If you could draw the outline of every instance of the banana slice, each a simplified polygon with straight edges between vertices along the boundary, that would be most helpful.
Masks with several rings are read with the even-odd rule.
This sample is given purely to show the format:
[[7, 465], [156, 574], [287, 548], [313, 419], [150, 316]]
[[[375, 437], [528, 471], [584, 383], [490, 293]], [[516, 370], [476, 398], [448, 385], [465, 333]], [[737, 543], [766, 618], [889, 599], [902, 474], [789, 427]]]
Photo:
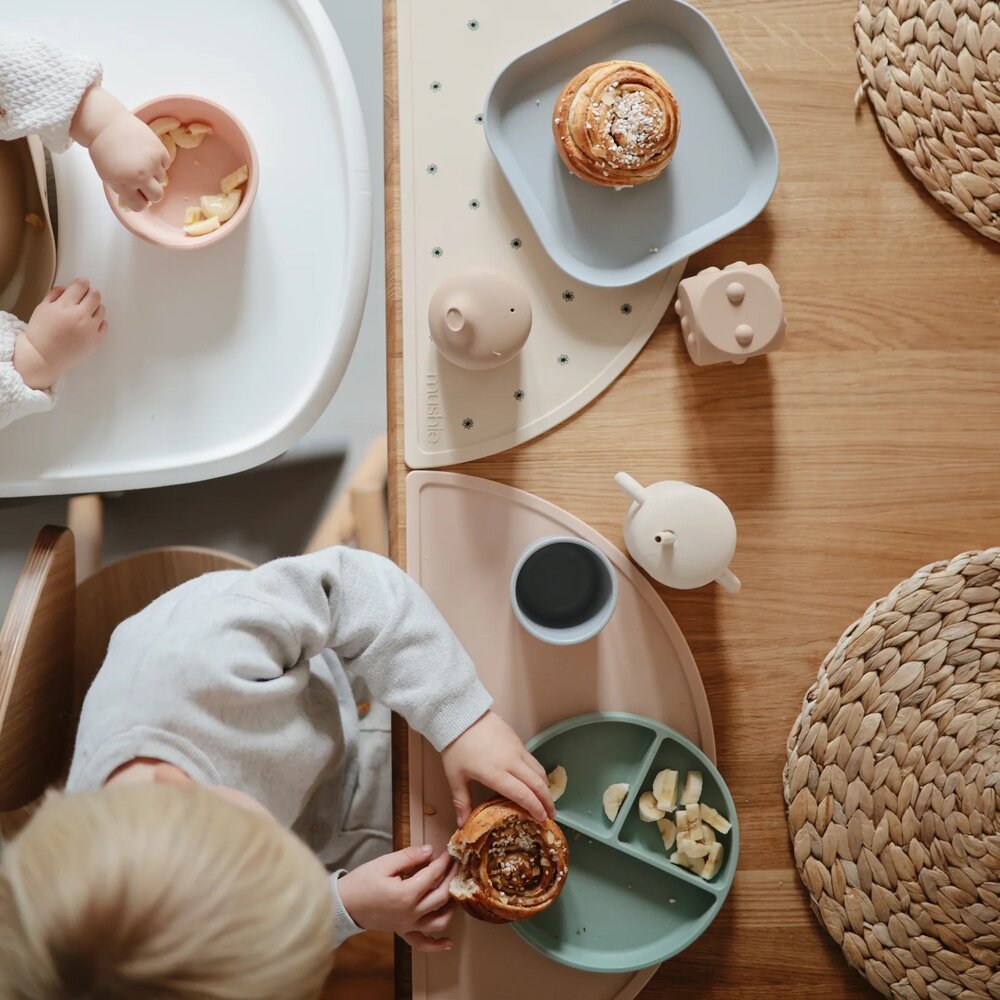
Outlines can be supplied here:
[[190, 236], [202, 236], [220, 228], [220, 223], [218, 218], [214, 216], [187, 224], [183, 227], [186, 234]]
[[205, 137], [213, 132], [210, 126], [199, 123], [194, 123], [190, 125], [172, 129], [169, 133], [179, 148], [192, 149], [199, 147]]
[[174, 161], [177, 154], [177, 146], [170, 133], [164, 133], [159, 135], [161, 141], [167, 150], [169, 155], [171, 165]]
[[700, 873], [701, 877], [708, 880], [714, 877], [717, 873], [722, 864], [724, 853], [723, 845], [717, 842], [711, 846], [703, 867]]
[[679, 850], [670, 856], [670, 861], [688, 869], [698, 874], [702, 873], [706, 863], [704, 859], [687, 857]]
[[688, 816], [686, 810], [678, 810], [675, 815], [675, 823], [678, 836], [688, 834], [690, 825]]
[[700, 771], [689, 771], [686, 775], [685, 785], [680, 800], [680, 804], [685, 805], [699, 802], [703, 785], [703, 778]]
[[602, 799], [604, 811], [609, 821], [614, 822], [622, 805], [629, 791], [629, 785], [625, 783], [618, 783], [610, 785], [604, 792]]
[[248, 180], [248, 166], [243, 164], [233, 172], [223, 177], [220, 183], [221, 191], [227, 193], [235, 188], [240, 186]]
[[205, 217], [202, 212], [201, 208], [197, 206], [189, 206], [186, 210], [184, 220], [184, 226], [190, 225], [201, 220]]
[[703, 803], [700, 806], [700, 813], [702, 821], [720, 833], [727, 835], [730, 831], [733, 824], [713, 808]]
[[177, 129], [181, 124], [178, 118], [168, 116], [164, 116], [151, 121], [148, 126], [154, 133], [161, 137], [165, 134]]
[[567, 773], [564, 767], [560, 765], [554, 768], [547, 776], [548, 782], [548, 788], [553, 801], [557, 801], [565, 792], [567, 785]]
[[691, 839], [701, 842], [703, 839], [703, 827], [700, 815], [700, 808], [698, 804], [694, 803], [686, 806], [684, 811], [688, 826], [688, 834]]
[[702, 841], [703, 844], [710, 846], [717, 842], [717, 838], [713, 829], [706, 824], [702, 823], [701, 827]]
[[161, 182], [161, 186], [165, 188], [169, 183], [169, 173], [165, 172], [163, 181]]
[[660, 832], [664, 848], [667, 852], [674, 846], [676, 838], [676, 827], [674, 822], [667, 818], [657, 820], [657, 825]]
[[227, 193], [202, 196], [200, 200], [201, 210], [206, 217], [215, 216], [219, 218], [220, 223], [228, 221], [236, 211], [241, 201], [242, 193], [239, 189], [233, 189]]
[[639, 815], [641, 820], [645, 822], [652, 822], [662, 820], [665, 814], [664, 811], [658, 808], [656, 800], [652, 792], [644, 792], [639, 798]]
[[704, 858], [709, 854], [711, 847], [705, 844], [694, 841], [687, 837], [677, 839], [677, 845], [680, 853], [689, 858]]
[[194, 135], [189, 132], [187, 128], [182, 127], [172, 130], [168, 133], [178, 147], [185, 149], [193, 149], [198, 147], [203, 140], [204, 135]]
[[674, 810], [676, 806], [677, 787], [679, 775], [677, 770], [663, 769], [654, 778], [652, 789], [658, 807], [665, 812]]

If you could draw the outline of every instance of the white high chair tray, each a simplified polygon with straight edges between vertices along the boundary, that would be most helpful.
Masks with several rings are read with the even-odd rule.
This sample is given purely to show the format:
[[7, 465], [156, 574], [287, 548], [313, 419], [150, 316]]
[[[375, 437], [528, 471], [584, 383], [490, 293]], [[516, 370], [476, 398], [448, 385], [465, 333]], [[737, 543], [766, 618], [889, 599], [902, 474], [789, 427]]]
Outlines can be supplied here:
[[308, 429], [329, 403], [347, 366], [360, 324], [367, 287], [371, 246], [371, 184], [359, 100], [342, 46], [318, 0], [274, 0], [248, 5], [238, 0], [176, 0], [165, 6], [106, 0], [96, 6], [61, 0], [37, 4], [0, 0], [0, 24], [103, 62], [105, 85], [129, 106], [162, 94], [193, 93], [216, 100], [243, 121], [258, 148], [260, 181], [257, 197], [246, 223], [220, 244], [184, 253], [150, 245], [128, 233], [112, 215], [86, 151], [77, 147], [55, 157], [59, 246], [57, 284], [85, 275], [101, 290], [108, 311], [109, 335], [102, 348], [64, 379], [55, 409], [0, 430], [0, 497], [153, 487], [211, 478], [250, 468], [282, 453]]

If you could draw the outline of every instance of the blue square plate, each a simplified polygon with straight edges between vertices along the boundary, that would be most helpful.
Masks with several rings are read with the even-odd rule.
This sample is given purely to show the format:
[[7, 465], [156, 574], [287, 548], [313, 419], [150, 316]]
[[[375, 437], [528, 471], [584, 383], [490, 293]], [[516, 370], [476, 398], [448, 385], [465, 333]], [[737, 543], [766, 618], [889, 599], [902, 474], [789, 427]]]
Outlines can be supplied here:
[[[778, 180], [778, 152], [774, 135], [710, 21], [683, 0], [626, 0], [513, 60], [496, 78], [487, 100], [485, 124], [489, 145], [548, 254], [567, 274], [594, 286], [615, 287], [636, 283], [668, 267], [747, 224], [763, 210]], [[643, 185], [618, 191], [589, 184], [570, 174], [559, 157], [551, 128], [552, 111], [563, 86], [585, 66], [612, 58], [645, 62], [663, 76], [677, 96], [682, 122], [674, 158], [659, 177]]]

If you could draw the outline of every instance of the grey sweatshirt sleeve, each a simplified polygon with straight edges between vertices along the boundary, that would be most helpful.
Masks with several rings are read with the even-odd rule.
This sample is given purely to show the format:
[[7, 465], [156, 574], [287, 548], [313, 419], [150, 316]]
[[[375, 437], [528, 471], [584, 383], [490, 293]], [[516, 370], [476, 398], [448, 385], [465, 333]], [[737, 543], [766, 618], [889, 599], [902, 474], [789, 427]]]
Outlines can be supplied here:
[[[454, 634], [422, 589], [392, 562], [374, 554], [336, 546], [311, 555], [277, 560], [244, 575], [229, 591], [259, 601], [261, 619], [257, 628], [283, 636], [280, 656], [294, 663], [331, 648], [348, 671], [362, 675], [374, 698], [402, 716], [439, 751], [468, 729], [493, 703], [478, 679], [474, 666]], [[258, 665], [262, 675], [275, 671], [274, 661]], [[232, 623], [219, 621], [220, 634], [232, 629]], [[250, 663], [243, 670], [256, 669]]]
[[342, 875], [347, 874], [346, 870], [340, 870], [330, 874], [330, 887], [334, 912], [334, 929], [335, 939], [334, 948], [338, 947], [351, 937], [363, 932], [364, 928], [357, 925], [350, 916], [343, 903], [339, 892], [338, 881]]
[[69, 54], [37, 39], [0, 31], [0, 140], [10, 140], [36, 133], [47, 148], [57, 153], [71, 146], [70, 127], [80, 101], [89, 87], [101, 81], [102, 73], [100, 64], [94, 60]]

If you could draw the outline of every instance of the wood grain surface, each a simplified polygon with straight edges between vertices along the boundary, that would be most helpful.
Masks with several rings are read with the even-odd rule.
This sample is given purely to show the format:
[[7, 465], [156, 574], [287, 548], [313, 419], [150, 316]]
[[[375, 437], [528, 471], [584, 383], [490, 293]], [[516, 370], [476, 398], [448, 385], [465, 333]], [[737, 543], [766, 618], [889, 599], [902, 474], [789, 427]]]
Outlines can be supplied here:
[[[751, 226], [692, 258], [687, 272], [739, 260], [766, 262], [780, 283], [789, 323], [783, 350], [741, 366], [694, 367], [688, 359], [672, 312], [630, 369], [594, 404], [548, 435], [504, 454], [454, 469], [529, 490], [589, 522], [619, 546], [625, 502], [611, 478], [622, 466], [643, 482], [676, 477], [718, 492], [734, 512], [740, 537], [733, 569], [743, 581], [742, 593], [660, 591], [693, 648], [712, 705], [720, 765], [738, 805], [742, 831], [740, 867], [730, 899], [709, 931], [681, 956], [664, 965], [642, 996], [650, 1000], [740, 996], [744, 1000], [797, 1000], [818, 989], [827, 997], [873, 997], [810, 913], [789, 849], [780, 781], [788, 733], [824, 654], [867, 605], [928, 561], [997, 543], [1000, 349], [997, 248], [933, 203], [887, 148], [866, 104], [854, 111], [857, 82], [850, 0], [697, 0], [697, 6], [712, 19], [777, 135], [782, 173], [771, 204]], [[391, 552], [401, 562], [405, 553], [404, 466], [402, 447], [398, 153], [393, 0], [385, 0], [386, 180]], [[405, 746], [398, 730], [395, 751], [396, 806], [405, 801]], [[406, 962], [397, 969], [397, 996], [409, 997]], [[396, 808], [398, 843], [408, 842], [405, 809]]]

